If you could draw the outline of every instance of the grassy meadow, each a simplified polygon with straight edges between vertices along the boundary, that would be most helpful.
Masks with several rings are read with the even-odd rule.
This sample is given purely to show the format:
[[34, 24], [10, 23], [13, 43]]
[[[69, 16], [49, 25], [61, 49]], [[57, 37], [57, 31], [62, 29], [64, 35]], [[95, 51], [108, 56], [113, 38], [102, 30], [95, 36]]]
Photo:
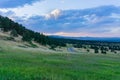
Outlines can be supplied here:
[[[104, 54], [85, 53], [72, 54], [70, 53], [62, 53], [48, 52], [37, 50], [38, 49], [34, 50], [30, 49], [30, 50], [14, 47], [14, 46], [18, 44], [14, 44], [12, 42], [8, 42], [0, 41], [0, 80], [120, 80], [120, 54], [110, 54], [102, 55]], [[13, 45], [13, 47], [9, 47], [12, 46]]]

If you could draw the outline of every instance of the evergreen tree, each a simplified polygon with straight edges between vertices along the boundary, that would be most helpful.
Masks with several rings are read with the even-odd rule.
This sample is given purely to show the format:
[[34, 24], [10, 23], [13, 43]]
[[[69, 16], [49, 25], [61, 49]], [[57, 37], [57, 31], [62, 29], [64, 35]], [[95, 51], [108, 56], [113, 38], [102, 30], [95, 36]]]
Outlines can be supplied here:
[[32, 38], [29, 32], [27, 31], [23, 34], [22, 39], [24, 41], [28, 41], [29, 43], [32, 39]]
[[10, 35], [14, 37], [18, 37], [18, 34], [16, 30], [15, 29], [11, 31]]

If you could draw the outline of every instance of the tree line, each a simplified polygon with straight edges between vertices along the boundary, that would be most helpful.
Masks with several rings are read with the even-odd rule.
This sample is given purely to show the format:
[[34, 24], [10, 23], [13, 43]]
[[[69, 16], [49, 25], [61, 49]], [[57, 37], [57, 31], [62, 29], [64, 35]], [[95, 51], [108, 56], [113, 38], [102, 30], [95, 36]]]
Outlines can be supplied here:
[[[13, 21], [7, 17], [0, 16], [0, 29], [4, 32], [8, 32], [8, 31], [12, 32], [9, 34], [14, 37], [18, 37], [19, 35], [22, 36], [22, 40], [25, 41], [29, 42], [34, 41], [42, 45], [47, 45], [51, 46], [52, 49], [59, 46], [60, 47], [66, 47], [66, 44], [73, 44], [74, 47], [79, 48], [84, 48], [94, 49], [95, 54], [96, 53], [100, 53], [98, 52], [101, 51], [101, 53], [106, 54], [106, 53], [109, 49], [112, 52], [116, 53], [116, 51], [120, 51], [120, 43], [114, 42], [109, 42], [97, 41], [93, 41], [79, 40], [67, 39], [59, 38], [55, 38], [47, 36], [44, 35], [44, 34], [37, 32], [35, 32], [24, 27], [23, 25], [19, 24], [18, 23]], [[89, 51], [88, 49], [86, 50]]]
[[32, 41], [32, 40], [37, 42], [43, 45], [45, 45], [49, 43], [49, 41], [48, 37], [42, 34], [43, 33], [35, 32], [24, 27], [24, 26], [13, 21], [7, 17], [0, 16], [0, 27], [3, 32], [6, 32], [11, 31], [10, 35], [12, 35], [14, 37], [18, 37], [18, 35], [22, 36], [22, 40], [24, 41], [28, 41], [28, 42]]

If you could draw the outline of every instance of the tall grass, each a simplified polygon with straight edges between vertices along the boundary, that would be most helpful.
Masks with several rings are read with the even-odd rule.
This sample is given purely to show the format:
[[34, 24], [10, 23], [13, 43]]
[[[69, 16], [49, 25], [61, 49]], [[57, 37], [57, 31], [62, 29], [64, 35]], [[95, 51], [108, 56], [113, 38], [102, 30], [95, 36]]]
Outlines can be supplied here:
[[105, 55], [97, 54], [61, 54], [55, 54], [40, 52], [35, 52], [27, 51], [19, 49], [14, 50], [8, 49], [3, 49], [1, 53], [0, 51], [0, 80], [120, 80], [120, 55], [118, 54], [110, 54]]

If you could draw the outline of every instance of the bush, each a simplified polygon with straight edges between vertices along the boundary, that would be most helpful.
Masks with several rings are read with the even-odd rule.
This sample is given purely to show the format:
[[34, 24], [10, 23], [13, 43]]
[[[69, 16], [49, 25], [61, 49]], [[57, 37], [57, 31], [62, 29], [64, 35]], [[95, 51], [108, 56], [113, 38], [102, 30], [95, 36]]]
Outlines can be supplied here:
[[38, 46], [37, 45], [32, 43], [33, 42], [29, 42], [30, 46], [30, 47], [34, 48], [38, 48]]
[[94, 49], [95, 53], [99, 53], [99, 49]]
[[9, 40], [14, 41], [16, 40], [12, 37], [6, 37], [5, 41], [6, 40]]
[[89, 48], [88, 50], [87, 48], [87, 52], [90, 52]]
[[51, 45], [50, 48], [51, 49], [55, 50], [56, 46], [55, 45]]
[[104, 50], [102, 50], [101, 52], [102, 54], [106, 54], [108, 53]]

